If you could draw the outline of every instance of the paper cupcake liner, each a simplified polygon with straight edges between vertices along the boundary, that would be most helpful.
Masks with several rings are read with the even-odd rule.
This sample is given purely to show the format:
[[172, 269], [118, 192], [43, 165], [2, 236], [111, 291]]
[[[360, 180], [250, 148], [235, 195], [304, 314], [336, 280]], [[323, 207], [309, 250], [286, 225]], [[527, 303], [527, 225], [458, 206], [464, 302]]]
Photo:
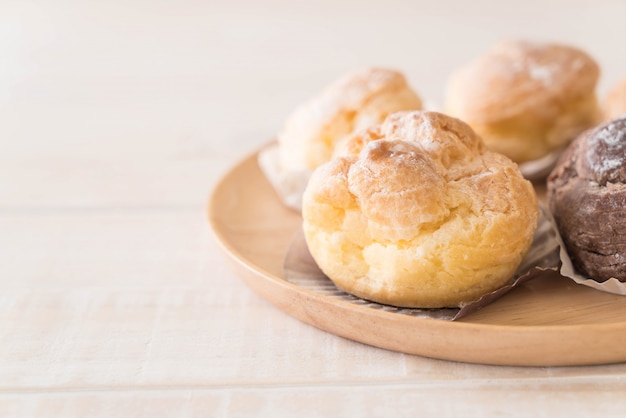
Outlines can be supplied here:
[[476, 300], [468, 302], [457, 308], [427, 309], [404, 308], [380, 304], [354, 296], [336, 287], [332, 281], [320, 270], [309, 251], [302, 230], [298, 231], [287, 252], [284, 263], [284, 276], [285, 280], [300, 287], [340, 301], [383, 311], [423, 318], [428, 318], [453, 321], [476, 311], [493, 302], [516, 287], [531, 279], [542, 276], [548, 271], [557, 271], [560, 263], [559, 248], [552, 225], [542, 211], [534, 237], [531, 248], [514, 275], [510, 281], [500, 288], [487, 294]]
[[559, 253], [561, 264], [559, 271], [561, 275], [572, 280], [577, 283], [586, 286], [605, 292], [620, 295], [626, 295], [626, 283], [620, 281], [615, 278], [611, 278], [603, 282], [599, 282], [588, 276], [582, 274], [575, 268], [560, 234], [558, 228], [554, 219], [549, 211], [547, 211], [547, 217], [554, 231], [555, 237], [560, 249]]
[[292, 209], [301, 212], [302, 206], [302, 196], [310, 178], [311, 174], [311, 170], [287, 171], [282, 171], [279, 166], [278, 149], [278, 144], [273, 144], [259, 152], [257, 160], [260, 168], [278, 195], [283, 204]]

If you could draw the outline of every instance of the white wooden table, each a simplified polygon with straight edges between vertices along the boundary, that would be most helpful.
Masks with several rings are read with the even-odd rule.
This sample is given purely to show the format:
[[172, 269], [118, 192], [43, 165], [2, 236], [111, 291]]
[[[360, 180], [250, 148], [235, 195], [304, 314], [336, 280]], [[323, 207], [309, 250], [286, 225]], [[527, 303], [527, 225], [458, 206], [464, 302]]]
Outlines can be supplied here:
[[370, 6], [356, 2], [229, 1], [1, 1], [0, 9], [0, 416], [5, 417], [336, 416], [618, 416], [626, 410], [626, 364], [587, 367], [537, 368], [482, 366], [416, 357], [367, 346], [328, 334], [291, 318], [249, 290], [230, 269], [207, 225], [205, 207], [211, 189], [228, 169], [273, 136], [290, 110], [343, 72], [371, 63], [402, 69], [421, 95], [437, 104], [449, 72], [502, 37], [513, 36], [566, 41], [588, 49], [604, 67], [600, 93], [626, 74], [624, 50], [626, 3], [615, 1], [526, 1], [511, 5], [480, 1], [405, 2], [393, 0]]

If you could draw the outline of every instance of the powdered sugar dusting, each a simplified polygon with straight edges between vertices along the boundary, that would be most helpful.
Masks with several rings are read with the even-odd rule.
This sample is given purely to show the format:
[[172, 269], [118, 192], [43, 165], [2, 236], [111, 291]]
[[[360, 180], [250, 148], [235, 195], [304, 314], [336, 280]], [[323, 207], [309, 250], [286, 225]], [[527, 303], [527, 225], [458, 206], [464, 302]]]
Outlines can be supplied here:
[[391, 143], [390, 149], [392, 152], [394, 154], [407, 152], [409, 150], [409, 146], [408, 143], [404, 142], [395, 142]]
[[438, 142], [433, 140], [435, 129], [432, 124], [430, 119], [427, 117], [423, 117], [420, 122], [421, 122], [420, 129], [420, 139], [419, 144], [423, 150], [428, 151], [433, 151], [438, 150], [439, 146]]
[[609, 147], [615, 147], [620, 144], [620, 136], [618, 127], [614, 124], [609, 124], [598, 132], [595, 136], [596, 140], [605, 144]]
[[528, 73], [532, 79], [536, 80], [542, 83], [547, 86], [553, 83], [555, 75], [555, 67], [553, 66], [540, 65], [540, 64], [533, 62], [528, 62]]
[[612, 159], [607, 159], [599, 160], [599, 164], [594, 165], [596, 169], [600, 174], [603, 174], [609, 171], [619, 168], [623, 163], [623, 159], [621, 158], [614, 158]]
[[549, 46], [541, 45], [525, 41], [510, 41], [499, 44], [493, 51], [491, 55], [487, 55], [489, 68], [498, 70], [498, 76], [516, 83], [520, 80], [520, 76], [539, 82], [546, 86], [552, 85], [555, 81], [556, 75], [560, 70], [562, 65], [559, 54], [547, 54]]
[[586, 149], [584, 152], [585, 163], [591, 171], [597, 182], [603, 185], [607, 182], [624, 181], [624, 176], [626, 173], [626, 119], [617, 119], [599, 127], [587, 137]]

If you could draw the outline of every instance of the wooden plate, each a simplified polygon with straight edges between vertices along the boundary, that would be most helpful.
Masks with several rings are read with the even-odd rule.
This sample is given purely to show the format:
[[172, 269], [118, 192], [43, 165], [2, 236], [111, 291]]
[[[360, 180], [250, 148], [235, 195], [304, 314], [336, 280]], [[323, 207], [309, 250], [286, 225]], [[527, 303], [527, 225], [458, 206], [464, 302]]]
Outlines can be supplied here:
[[485, 364], [541, 366], [602, 364], [626, 361], [626, 297], [605, 293], [577, 284], [554, 273], [529, 281], [483, 309], [454, 322], [413, 317], [369, 308], [330, 298], [287, 282], [283, 278], [283, 264], [286, 251], [301, 222], [300, 215], [283, 205], [257, 165], [257, 153], [240, 162], [219, 182], [209, 200], [209, 221], [223, 250], [244, 282], [261, 296], [292, 316], [333, 334], [385, 349], [435, 358]]

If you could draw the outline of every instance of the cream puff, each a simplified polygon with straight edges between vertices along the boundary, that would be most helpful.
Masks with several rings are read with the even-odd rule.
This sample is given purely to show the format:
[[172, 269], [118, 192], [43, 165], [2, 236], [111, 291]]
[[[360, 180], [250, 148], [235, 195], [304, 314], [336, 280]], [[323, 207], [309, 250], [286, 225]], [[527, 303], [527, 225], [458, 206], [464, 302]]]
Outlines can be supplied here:
[[547, 196], [550, 209], [572, 264], [581, 273], [599, 282], [603, 282], [611, 278], [615, 278], [622, 282], [626, 282], [626, 114], [620, 118], [612, 120], [585, 132], [572, 143], [562, 155], [547, 181]]
[[603, 109], [605, 121], [611, 120], [621, 116], [626, 115], [626, 78], [624, 78], [610, 90], [605, 99]]
[[347, 137], [358, 131], [380, 123], [391, 113], [402, 110], [422, 109], [421, 98], [409, 86], [405, 77], [398, 71], [380, 68], [366, 68], [346, 75], [333, 83], [320, 93], [294, 110], [287, 119], [283, 129], [277, 138], [277, 142], [259, 153], [258, 160], [259, 166], [284, 204], [297, 211], [301, 211], [302, 195], [312, 171], [321, 164], [329, 160]]
[[536, 194], [531, 184], [523, 178], [517, 165], [507, 157], [488, 149], [470, 127], [460, 120], [435, 112], [416, 111], [391, 114], [382, 124], [349, 138], [342, 154], [319, 166], [313, 173], [303, 197], [303, 229], [308, 248], [319, 267], [340, 289], [364, 299], [395, 306], [427, 308], [458, 307], [502, 286], [511, 279], [531, 245], [539, 214]]
[[600, 72], [599, 67], [592, 57], [580, 49], [565, 45], [546, 43], [535, 43], [517, 40], [509, 40], [498, 44], [476, 59], [453, 73], [448, 82], [445, 104], [446, 112], [467, 122], [492, 150], [502, 153], [518, 163], [536, 160], [561, 149], [581, 132], [598, 123], [601, 117], [595, 90]]
[[395, 70], [379, 68], [368, 68], [348, 74], [331, 84], [319, 94], [295, 109], [286, 120], [283, 130], [278, 136], [280, 170], [288, 172], [293, 171], [313, 170], [330, 159], [337, 145], [352, 133], [380, 123], [391, 113], [404, 110], [418, 110], [422, 108], [422, 102], [417, 93], [412, 90], [403, 74]]

